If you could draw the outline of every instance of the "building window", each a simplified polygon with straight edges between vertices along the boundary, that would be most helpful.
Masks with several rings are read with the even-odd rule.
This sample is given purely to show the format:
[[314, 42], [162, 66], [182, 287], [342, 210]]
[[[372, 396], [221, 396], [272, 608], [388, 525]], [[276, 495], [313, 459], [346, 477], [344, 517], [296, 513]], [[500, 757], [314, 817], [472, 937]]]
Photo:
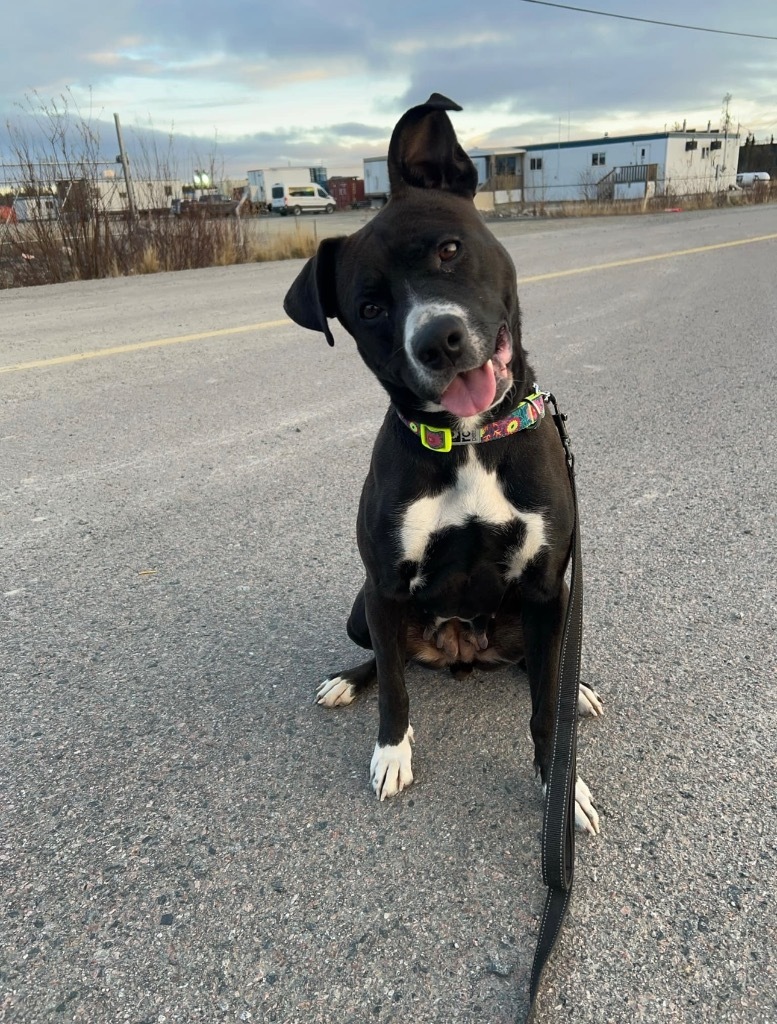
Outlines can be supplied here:
[[643, 148], [641, 150], [641, 157], [643, 160], [646, 156], [646, 150], [647, 149]]
[[709, 157], [710, 151], [710, 147], [708, 146], [706, 147], [702, 147], [702, 151], [701, 153], [702, 159], [705, 159]]
[[498, 176], [520, 176], [520, 171], [518, 164], [518, 157], [511, 155], [496, 155], [494, 159], [494, 173]]
[[605, 166], [606, 161], [605, 158], [605, 153], [602, 152], [598, 153], [592, 153], [592, 166]]
[[530, 157], [530, 170], [542, 170], [543, 164], [543, 158], [539, 157]]

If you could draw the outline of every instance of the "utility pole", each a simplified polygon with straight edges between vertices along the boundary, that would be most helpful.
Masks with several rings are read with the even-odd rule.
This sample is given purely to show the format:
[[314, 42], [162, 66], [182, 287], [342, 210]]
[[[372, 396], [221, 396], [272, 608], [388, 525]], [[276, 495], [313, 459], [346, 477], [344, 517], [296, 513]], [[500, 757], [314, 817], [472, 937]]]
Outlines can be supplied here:
[[130, 175], [129, 162], [124, 148], [121, 130], [119, 115], [114, 112], [114, 119], [116, 128], [119, 150], [116, 162], [122, 164], [127, 194], [128, 209], [130, 222], [134, 223], [137, 215], [131, 179]]
[[727, 137], [731, 124], [731, 118], [729, 110], [730, 104], [733, 97], [731, 93], [726, 93], [723, 98], [722, 119], [723, 123], [724, 133]]

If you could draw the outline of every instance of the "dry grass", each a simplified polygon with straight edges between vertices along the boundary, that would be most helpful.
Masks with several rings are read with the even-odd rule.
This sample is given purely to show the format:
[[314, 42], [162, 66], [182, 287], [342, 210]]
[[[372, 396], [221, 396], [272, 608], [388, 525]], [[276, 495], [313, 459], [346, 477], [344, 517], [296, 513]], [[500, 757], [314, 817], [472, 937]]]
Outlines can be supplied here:
[[158, 254], [155, 248], [149, 244], [141, 252], [138, 263], [136, 272], [139, 274], [151, 274], [158, 273], [161, 267]]
[[645, 200], [615, 200], [607, 201], [585, 200], [552, 203], [548, 202], [528, 204], [522, 209], [516, 206], [510, 212], [515, 216], [538, 216], [551, 218], [598, 217], [633, 215], [664, 212], [677, 209], [687, 211], [722, 208], [727, 206], [748, 205], [777, 202], [777, 180], [758, 187], [739, 191], [713, 192], [684, 196], [660, 196]]
[[315, 254], [317, 246], [317, 238], [314, 230], [315, 226], [304, 229], [299, 225], [295, 223], [295, 233], [288, 232], [266, 235], [259, 241], [255, 242], [253, 261], [259, 262], [290, 259], [307, 258]]
[[315, 225], [295, 223], [282, 232], [262, 230], [261, 219], [239, 222], [235, 217], [220, 219], [190, 219], [172, 216], [145, 219], [132, 226], [122, 220], [91, 216], [82, 221], [34, 221], [18, 224], [0, 223], [0, 288], [208, 267], [309, 257], [315, 253], [317, 245]]

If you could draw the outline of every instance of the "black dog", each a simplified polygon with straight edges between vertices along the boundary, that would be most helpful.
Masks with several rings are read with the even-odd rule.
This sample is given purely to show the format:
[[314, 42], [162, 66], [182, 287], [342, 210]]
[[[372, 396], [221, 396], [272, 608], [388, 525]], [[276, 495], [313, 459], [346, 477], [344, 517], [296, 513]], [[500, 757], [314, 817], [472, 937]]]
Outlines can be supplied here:
[[[352, 608], [347, 631], [354, 642], [373, 651], [375, 658], [325, 681], [317, 693], [320, 705], [343, 705], [378, 677], [380, 719], [378, 738], [371, 764], [371, 783], [380, 799], [394, 795], [413, 782], [405, 666], [410, 659], [461, 673], [525, 660], [532, 696], [531, 728], [536, 765], [544, 781], [550, 756], [560, 643], [567, 597], [564, 574], [570, 554], [573, 509], [564, 451], [522, 349], [515, 267], [473, 206], [478, 173], [457, 140], [446, 111], [462, 108], [436, 93], [426, 103], [408, 110], [395, 127], [389, 148], [390, 201], [364, 228], [349, 237], [325, 239], [288, 291], [284, 306], [292, 320], [333, 340], [326, 318], [336, 318], [355, 340], [362, 357], [392, 401], [377, 438], [359, 509], [357, 535], [367, 578]], [[584, 782], [577, 780], [575, 817], [579, 826], [598, 832], [598, 817]], [[602, 708], [594, 691], [581, 686], [581, 712], [598, 715]]]

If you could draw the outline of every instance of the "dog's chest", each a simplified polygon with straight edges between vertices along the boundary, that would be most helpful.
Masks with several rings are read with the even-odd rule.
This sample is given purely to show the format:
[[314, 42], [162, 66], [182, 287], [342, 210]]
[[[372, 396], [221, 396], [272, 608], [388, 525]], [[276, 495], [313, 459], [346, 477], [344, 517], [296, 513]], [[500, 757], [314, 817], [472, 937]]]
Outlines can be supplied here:
[[[407, 507], [401, 520], [400, 539], [402, 558], [418, 565], [418, 573], [411, 583], [411, 589], [417, 588], [424, 571], [424, 562], [433, 539], [443, 531], [452, 528], [465, 527], [473, 521], [495, 529], [507, 528], [519, 522], [523, 528], [517, 532], [517, 542], [508, 545], [501, 560], [504, 580], [517, 580], [528, 564], [546, 545], [545, 522], [542, 513], [523, 511], [513, 505], [506, 496], [497, 474], [484, 468], [470, 448], [467, 460], [462, 463], [453, 486], [436, 495], [421, 497]], [[505, 538], [516, 535], [514, 530], [504, 529]]]

